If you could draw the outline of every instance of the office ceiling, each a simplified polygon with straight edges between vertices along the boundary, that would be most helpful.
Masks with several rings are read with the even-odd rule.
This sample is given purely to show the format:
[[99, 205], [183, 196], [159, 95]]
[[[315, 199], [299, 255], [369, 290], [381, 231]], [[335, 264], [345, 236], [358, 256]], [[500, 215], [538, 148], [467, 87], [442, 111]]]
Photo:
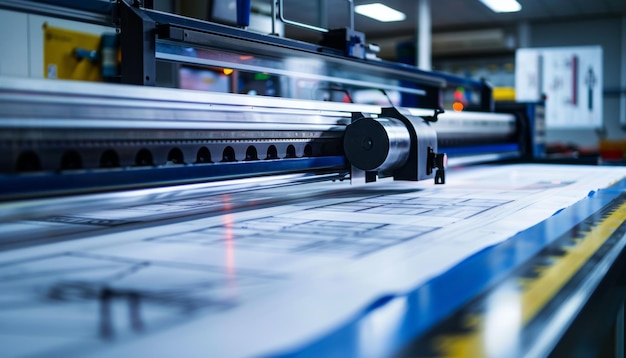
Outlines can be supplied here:
[[[518, 0], [522, 5], [522, 11], [515, 13], [494, 13], [477, 0], [430, 0], [433, 32], [460, 29], [480, 28], [515, 24], [522, 21], [549, 21], [607, 16], [626, 16], [626, 0]], [[389, 23], [384, 23], [356, 14], [355, 19], [355, 28], [359, 31], [365, 32], [368, 39], [372, 39], [410, 35], [416, 33], [418, 0], [355, 0], [355, 5], [376, 2], [381, 2], [407, 14], [407, 19], [401, 22]], [[284, 0], [285, 15], [291, 19], [315, 25], [320, 24], [320, 3], [327, 3], [327, 27], [341, 27], [348, 24], [347, 0]], [[320, 35], [305, 31], [289, 28], [286, 36], [310, 41], [317, 39]]]

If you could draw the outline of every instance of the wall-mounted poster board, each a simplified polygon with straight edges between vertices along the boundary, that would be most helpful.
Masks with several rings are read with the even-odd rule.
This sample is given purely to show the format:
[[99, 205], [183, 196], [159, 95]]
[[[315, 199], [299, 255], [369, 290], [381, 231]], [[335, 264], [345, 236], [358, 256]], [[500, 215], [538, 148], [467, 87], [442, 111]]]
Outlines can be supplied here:
[[548, 129], [554, 129], [597, 128], [602, 126], [602, 88], [602, 48], [598, 46], [584, 46], [580, 47], [532, 48], [517, 49], [516, 56], [515, 87], [517, 101], [538, 101], [545, 97], [545, 122]]

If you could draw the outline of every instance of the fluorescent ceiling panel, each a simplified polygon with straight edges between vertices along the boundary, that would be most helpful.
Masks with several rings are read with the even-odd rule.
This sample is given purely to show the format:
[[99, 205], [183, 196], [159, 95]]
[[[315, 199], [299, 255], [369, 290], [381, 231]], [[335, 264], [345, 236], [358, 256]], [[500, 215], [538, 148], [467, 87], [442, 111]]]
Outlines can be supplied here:
[[406, 19], [406, 15], [403, 13], [387, 6], [381, 3], [374, 3], [370, 4], [360, 5], [355, 6], [355, 12], [359, 14], [363, 15], [382, 22], [393, 22], [402, 21]]
[[518, 1], [514, 0], [480, 0], [483, 4], [490, 8], [493, 11], [498, 13], [509, 12], [517, 12], [521, 10], [522, 6]]

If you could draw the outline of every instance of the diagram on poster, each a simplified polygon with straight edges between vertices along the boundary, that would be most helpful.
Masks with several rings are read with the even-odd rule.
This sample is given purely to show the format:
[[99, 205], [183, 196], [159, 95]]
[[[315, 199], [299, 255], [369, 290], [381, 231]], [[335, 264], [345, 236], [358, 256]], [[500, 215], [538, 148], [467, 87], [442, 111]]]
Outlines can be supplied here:
[[518, 49], [516, 53], [516, 101], [538, 101], [545, 97], [545, 120], [547, 128], [596, 128], [602, 126], [602, 48], [598, 46], [584, 46], [582, 47], [535, 48]]

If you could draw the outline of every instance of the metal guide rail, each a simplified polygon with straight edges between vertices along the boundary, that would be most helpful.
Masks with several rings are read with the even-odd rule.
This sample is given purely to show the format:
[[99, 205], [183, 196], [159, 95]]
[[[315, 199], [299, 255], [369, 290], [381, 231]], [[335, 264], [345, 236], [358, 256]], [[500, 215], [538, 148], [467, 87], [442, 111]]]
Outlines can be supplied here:
[[[340, 152], [342, 133], [353, 111], [377, 113], [379, 107], [233, 95], [130, 86], [8, 79], [1, 79], [1, 96], [0, 125], [3, 129], [0, 141], [5, 153], [0, 164], [4, 182], [12, 182], [3, 188], [4, 197], [27, 190], [51, 191], [97, 191], [99, 186], [112, 188], [161, 185], [293, 172], [340, 172], [347, 166]], [[47, 173], [45, 180], [40, 173]]]
[[[0, 146], [5, 154], [0, 159], [0, 172], [4, 185], [0, 196], [4, 199], [83, 192], [107, 191], [120, 189], [192, 183], [245, 177], [292, 173], [339, 174], [344, 176], [350, 171], [343, 150], [344, 132], [354, 113], [377, 117], [383, 109], [377, 106], [299, 100], [120, 85], [1, 78], [0, 83], [0, 128]], [[443, 113], [440, 122], [431, 124], [438, 134], [438, 146], [451, 152], [451, 162], [470, 156], [490, 156], [491, 160], [520, 156], [523, 150], [516, 120], [511, 114], [477, 113]], [[406, 112], [417, 118], [427, 118], [433, 111], [413, 109]]]

